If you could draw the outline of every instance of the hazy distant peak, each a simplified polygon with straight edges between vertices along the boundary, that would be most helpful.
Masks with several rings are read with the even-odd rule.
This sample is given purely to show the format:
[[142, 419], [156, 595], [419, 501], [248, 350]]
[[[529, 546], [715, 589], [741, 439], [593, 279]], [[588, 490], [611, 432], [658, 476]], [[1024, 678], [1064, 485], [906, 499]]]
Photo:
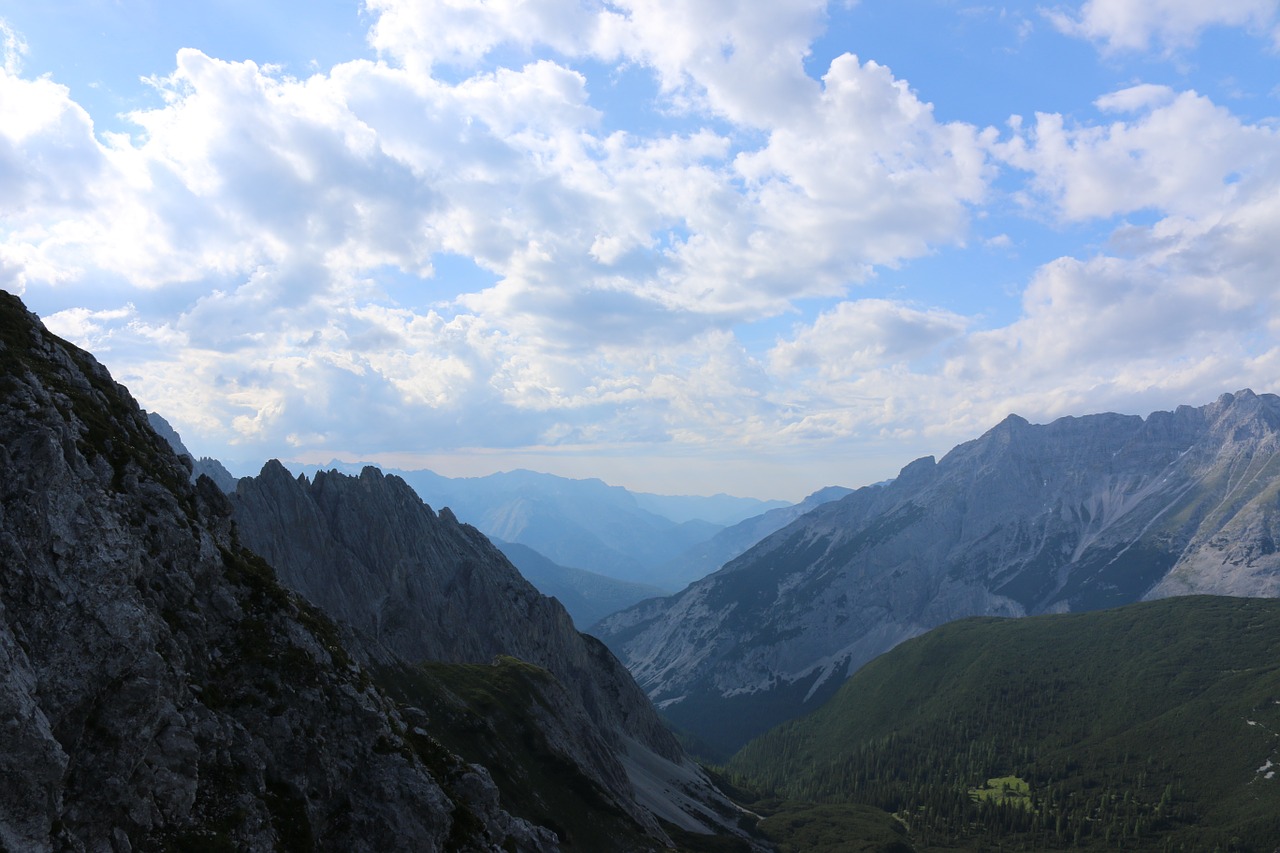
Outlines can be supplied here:
[[148, 412], [144, 410], [149, 424], [156, 433], [162, 437], [179, 456], [193, 456], [185, 446], [177, 432], [168, 421], [156, 412]]
[[185, 446], [176, 430], [158, 413], [144, 411], [149, 425], [190, 468], [193, 483], [203, 475], [208, 476], [225, 494], [235, 490], [236, 480], [219, 460], [209, 457], [195, 458]]

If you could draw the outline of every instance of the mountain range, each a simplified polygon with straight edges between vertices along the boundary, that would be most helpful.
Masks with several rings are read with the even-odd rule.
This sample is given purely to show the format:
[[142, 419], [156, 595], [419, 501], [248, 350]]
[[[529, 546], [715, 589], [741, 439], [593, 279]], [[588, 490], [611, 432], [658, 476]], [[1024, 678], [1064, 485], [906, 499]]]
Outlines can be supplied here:
[[664, 595], [665, 591], [657, 587], [614, 579], [593, 572], [559, 565], [527, 545], [507, 542], [490, 537], [495, 544], [529, 582], [545, 595], [556, 598], [570, 614], [576, 625], [583, 627], [590, 626], [606, 616], [646, 599]]
[[[722, 495], [706, 497], [637, 493], [593, 479], [571, 479], [522, 469], [473, 478], [449, 478], [428, 470], [384, 469], [406, 480], [427, 504], [448, 507], [495, 541], [527, 546], [559, 566], [673, 593], [720, 565], [704, 561], [685, 566], [680, 562], [687, 550], [698, 547], [732, 525], [791, 504]], [[334, 462], [326, 466], [287, 464], [291, 471], [309, 474], [331, 469], [354, 474], [366, 466]]]
[[[731, 816], [735, 811], [690, 762], [624, 668], [597, 640], [577, 632], [561, 604], [540, 594], [477, 529], [460, 523], [448, 508], [434, 513], [403, 480], [367, 466], [357, 478], [331, 471], [295, 478], [278, 462], [271, 461], [257, 477], [241, 478], [231, 499], [240, 540], [275, 568], [283, 584], [406, 662], [487, 664], [502, 654], [546, 670], [561, 687], [546, 703], [563, 759], [579, 769], [613, 805], [660, 838], [658, 816], [689, 831], [709, 833], [716, 808]], [[666, 795], [678, 778], [684, 791]]]
[[591, 630], [612, 647], [669, 720], [690, 734], [708, 755], [726, 757], [755, 734], [819, 705], [862, 665], [905, 640], [957, 618], [976, 615], [1012, 616], [1097, 609], [1150, 598], [1195, 593], [1275, 597], [1280, 591], [1280, 477], [1280, 398], [1243, 390], [1206, 405], [1141, 417], [1103, 414], [1034, 425], [1015, 415], [937, 460], [930, 456], [911, 463], [891, 482], [866, 488], [813, 509], [678, 595], [646, 601], [607, 618]]
[[[0, 713], [0, 848], [15, 850], [469, 850], [902, 851], [1081, 848], [1270, 850], [1280, 832], [1280, 688], [1275, 661], [1279, 597], [1280, 398], [1240, 390], [1207, 405], [1137, 417], [1106, 414], [1033, 425], [1015, 416], [940, 459], [918, 459], [893, 480], [847, 493], [835, 489], [728, 524], [664, 518], [665, 524], [711, 532], [690, 559], [742, 552], [682, 592], [609, 615], [585, 635], [559, 602], [540, 593], [489, 538], [442, 503], [435, 510], [406, 479], [371, 468], [295, 475], [275, 460], [237, 482], [214, 460], [193, 458], [160, 417], [146, 414], [90, 355], [51, 335], [16, 297], [0, 293]], [[602, 530], [667, 499], [625, 494], [623, 513], [599, 512], [580, 528]], [[533, 518], [556, 502], [520, 492], [512, 505]], [[728, 762], [726, 778], [691, 761], [686, 745]], [[604, 503], [619, 497], [597, 481], [573, 481]], [[751, 507], [719, 495], [721, 522]], [[502, 544], [530, 566], [546, 557], [509, 541]], [[681, 497], [663, 511], [690, 513], [699, 505]], [[683, 734], [672, 736], [649, 698]]]
[[129, 395], [90, 355], [51, 335], [15, 296], [0, 294], [0, 702], [6, 723], [0, 736], [0, 845], [10, 850], [458, 850], [657, 849], [679, 837], [735, 836], [741, 813], [684, 754], [619, 662], [597, 641], [575, 631], [563, 607], [537, 593], [480, 532], [426, 506], [403, 481], [369, 469], [356, 478], [333, 473], [307, 481], [270, 462], [257, 478], [241, 478], [231, 498], [166, 443]]

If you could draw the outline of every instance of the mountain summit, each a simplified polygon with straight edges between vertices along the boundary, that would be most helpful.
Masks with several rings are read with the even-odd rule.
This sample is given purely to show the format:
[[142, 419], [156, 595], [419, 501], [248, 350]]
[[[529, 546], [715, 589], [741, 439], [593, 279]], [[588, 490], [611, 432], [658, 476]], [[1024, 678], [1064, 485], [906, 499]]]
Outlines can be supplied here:
[[649, 601], [607, 618], [595, 631], [615, 650], [670, 719], [703, 739], [709, 752], [729, 752], [754, 734], [815, 705], [861, 665], [904, 640], [959, 617], [1091, 610], [1151, 598], [1190, 593], [1266, 596], [1280, 595], [1280, 456], [1280, 398], [1242, 390], [1204, 406], [1142, 417], [1102, 414], [1034, 425], [1013, 414], [979, 438], [957, 447], [939, 461], [929, 456], [911, 463], [890, 484], [865, 488], [815, 509], [677, 596]]

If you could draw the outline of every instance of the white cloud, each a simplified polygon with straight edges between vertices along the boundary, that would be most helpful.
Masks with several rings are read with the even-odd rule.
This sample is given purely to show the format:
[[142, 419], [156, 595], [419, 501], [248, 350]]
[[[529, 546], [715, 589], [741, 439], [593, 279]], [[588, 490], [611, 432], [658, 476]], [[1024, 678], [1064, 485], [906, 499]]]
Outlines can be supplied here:
[[[1011, 163], [1032, 172], [1030, 202], [1046, 203], [1065, 220], [1110, 222], [1111, 239], [1092, 256], [1059, 258], [1039, 266], [1023, 293], [1020, 315], [1010, 323], [992, 326], [981, 319], [886, 301], [845, 301], [774, 348], [770, 364], [803, 416], [784, 424], [782, 432], [811, 440], [882, 431], [903, 441], [933, 438], [945, 445], [980, 432], [1012, 410], [1035, 420], [1108, 409], [1140, 413], [1178, 403], [1209, 401], [1228, 388], [1274, 388], [1280, 352], [1275, 336], [1280, 303], [1273, 273], [1280, 265], [1280, 148], [1270, 124], [1248, 125], [1196, 93], [1175, 93], [1159, 87], [1139, 87], [1100, 99], [1099, 108], [1118, 113], [1136, 109], [1130, 120], [1068, 128], [1060, 115], [1039, 115], [1034, 129], [993, 147]], [[1155, 214], [1147, 223], [1115, 220], [1138, 210]]]
[[0, 213], [7, 224], [33, 221], [52, 210], [81, 209], [89, 203], [90, 195], [103, 167], [103, 158], [93, 137], [93, 124], [86, 112], [70, 99], [68, 89], [45, 78], [27, 80], [0, 70], [0, 181], [5, 188], [0, 197]]
[[0, 17], [0, 66], [6, 74], [15, 76], [21, 73], [24, 58], [28, 51], [28, 46], [22, 36], [11, 27], [4, 19]]
[[[163, 105], [133, 114], [138, 135], [97, 137], [90, 117], [53, 81], [0, 74], [0, 278], [9, 287], [119, 288], [110, 299], [52, 314], [52, 328], [97, 350], [141, 398], [190, 432], [188, 443], [237, 444], [250, 456], [290, 445], [300, 453], [517, 448], [669, 447], [706, 454], [866, 438], [961, 440], [1013, 410], [1039, 418], [1175, 393], [1188, 402], [1261, 381], [1276, 364], [1273, 280], [1280, 229], [1280, 151], [1272, 123], [1247, 123], [1201, 94], [1135, 85], [1097, 98], [1097, 124], [1044, 113], [1007, 135], [937, 118], [932, 107], [884, 65], [843, 54], [816, 81], [804, 73], [805, 54], [823, 23], [824, 3], [617, 3], [370, 0], [380, 61], [352, 61], [302, 80], [251, 62], [229, 62], [184, 49], [170, 75], [154, 79]], [[1043, 264], [1028, 281], [1018, 317], [1001, 323], [889, 295], [860, 299], [858, 284], [948, 245], [1034, 251], [1009, 221], [974, 235], [971, 220], [987, 214], [999, 166], [1031, 214], [1112, 232], [1105, 245]], [[622, 131], [593, 94], [599, 65], [651, 69], [661, 110], [679, 111], [681, 131]], [[758, 320], [788, 316], [799, 307], [817, 317], [770, 348], [744, 346]], [[483, 273], [465, 282], [449, 280], [443, 253], [466, 259]]]
[[96, 311], [78, 307], [56, 312], [41, 319], [47, 328], [57, 335], [73, 342], [80, 346], [95, 352], [105, 352], [110, 350], [109, 336], [104, 334], [109, 326], [116, 321], [130, 319], [136, 316], [136, 308], [131, 304], [121, 308]]
[[773, 131], [765, 148], [739, 155], [734, 166], [744, 177], [772, 231], [753, 236], [751, 248], [763, 256], [823, 258], [832, 277], [814, 283], [820, 288], [848, 280], [860, 266], [889, 265], [926, 253], [932, 246], [963, 241], [967, 233], [969, 208], [983, 199], [990, 177], [983, 146], [988, 139], [969, 124], [935, 122], [931, 106], [921, 101], [883, 66], [845, 54], [832, 62], [818, 107], [802, 119]]
[[384, 54], [393, 57], [410, 69], [425, 75], [439, 64], [473, 67], [499, 45], [512, 44], [531, 51], [534, 46], [546, 45], [565, 55], [579, 55], [588, 50], [601, 29], [607, 29], [617, 14], [599, 4], [569, 0], [412, 0], [365, 0], [365, 7], [377, 16], [369, 34], [370, 44]]
[[761, 3], [750, 0], [659, 0], [626, 0], [617, 4], [625, 15], [605, 31], [614, 41], [597, 40], [596, 51], [607, 57], [612, 50], [655, 68], [664, 90], [692, 107], [705, 107], [735, 122], [765, 128], [799, 117], [811, 109], [819, 90], [804, 72], [802, 62], [824, 23], [827, 0], [801, 0], [789, 3]]
[[1070, 127], [1060, 114], [1038, 114], [1033, 128], [1026, 130], [1016, 123], [1013, 139], [993, 147], [1009, 164], [1033, 173], [1032, 187], [1067, 220], [1116, 216], [1148, 208], [1188, 216], [1222, 208], [1253, 188], [1274, 186], [1280, 175], [1280, 150], [1275, 129], [1266, 124], [1246, 124], [1227, 109], [1194, 92], [1175, 93], [1163, 87], [1139, 86], [1099, 98], [1098, 107], [1109, 112], [1134, 111], [1134, 119], [1107, 124]]
[[1103, 113], [1135, 113], [1143, 110], [1165, 107], [1176, 99], [1177, 93], [1171, 87], [1153, 84], [1140, 84], [1104, 95], [1094, 101], [1095, 106]]
[[1198, 0], [1087, 0], [1075, 15], [1059, 10], [1049, 13], [1050, 19], [1060, 31], [1099, 42], [1106, 51], [1147, 50], [1155, 42], [1167, 53], [1194, 46], [1202, 31], [1211, 26], [1244, 27], [1280, 40], [1277, 18], [1280, 13], [1280, 3], [1275, 0], [1219, 0], [1209, 3]]
[[762, 3], [751, 0], [618, 0], [612, 3], [577, 0], [451, 0], [368, 0], [367, 7], [378, 16], [368, 38], [375, 48], [411, 70], [425, 74], [439, 64], [471, 68], [497, 48], [515, 46], [532, 56], [547, 48], [562, 58], [592, 57], [609, 63], [636, 62], [654, 68], [668, 97], [688, 109], [708, 108], [734, 121], [765, 127], [804, 108], [818, 94], [812, 80], [803, 73], [802, 61], [824, 21], [827, 0], [804, 0], [788, 3]]
[[821, 314], [813, 324], [798, 331], [793, 339], [777, 343], [769, 355], [773, 369], [781, 372], [812, 371], [829, 380], [848, 380], [863, 371], [909, 364], [936, 354], [944, 344], [956, 342], [962, 337], [970, 321], [965, 317], [939, 309], [924, 309], [881, 299], [865, 299], [851, 302], [841, 302], [832, 310]]

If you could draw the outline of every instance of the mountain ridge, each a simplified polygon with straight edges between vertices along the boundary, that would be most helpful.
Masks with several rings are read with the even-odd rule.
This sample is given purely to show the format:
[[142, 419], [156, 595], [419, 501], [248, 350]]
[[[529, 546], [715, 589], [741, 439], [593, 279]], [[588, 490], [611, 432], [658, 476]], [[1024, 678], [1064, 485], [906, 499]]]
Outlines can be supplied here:
[[[665, 838], [658, 816], [690, 832], [713, 833], [736, 820], [736, 809], [688, 759], [622, 665], [597, 639], [578, 633], [563, 606], [539, 593], [479, 530], [458, 520], [449, 508], [434, 512], [403, 479], [367, 466], [357, 478], [333, 471], [295, 477], [274, 459], [255, 477], [242, 477], [231, 500], [241, 540], [274, 565], [282, 583], [408, 663], [485, 664], [506, 655], [546, 670], [556, 683], [527, 681], [544, 699], [534, 706], [554, 709], [541, 726], [553, 752], [577, 767], [654, 838]], [[681, 779], [683, 793], [675, 793], [674, 778]]]
[[[663, 585], [654, 581], [655, 569], [722, 530], [723, 525], [698, 517], [689, 507], [702, 506], [709, 514], [727, 518], [743, 514], [745, 505], [770, 505], [752, 498], [731, 498], [733, 508], [725, 510], [721, 497], [662, 496], [633, 492], [595, 478], [577, 480], [522, 469], [479, 477], [448, 478], [428, 470], [390, 470], [410, 484], [423, 500], [435, 506], [447, 506], [492, 538], [530, 547], [551, 561], [631, 583]], [[327, 466], [290, 465], [290, 469], [313, 475]], [[354, 464], [327, 465], [347, 473], [357, 472]], [[663, 590], [671, 592], [683, 584], [670, 582]], [[658, 512], [664, 507], [674, 518]]]
[[573, 618], [576, 626], [581, 630], [585, 630], [605, 616], [646, 599], [663, 595], [665, 591], [657, 587], [622, 581], [585, 570], [559, 565], [526, 545], [507, 542], [490, 537], [493, 542], [529, 581], [543, 593], [560, 601]]
[[1034, 425], [1013, 414], [975, 440], [963, 443], [938, 460], [928, 456], [908, 464], [891, 483], [863, 489], [816, 508], [676, 596], [646, 602], [607, 618], [593, 629], [615, 650], [670, 720], [697, 736], [718, 739], [719, 754], [830, 694], [850, 672], [898, 643], [958, 617], [1096, 609], [1175, 592], [1206, 592], [1272, 596], [1280, 592], [1280, 516], [1273, 500], [1280, 486], [1280, 398], [1243, 390], [1197, 408], [1185, 406], [1145, 418], [1107, 413]]
[[244, 849], [445, 850], [556, 849], [556, 836], [503, 810], [488, 773], [444, 751], [427, 733], [419, 736], [372, 682], [369, 671], [347, 653], [333, 622], [276, 582], [270, 568], [235, 540], [229, 501], [207, 476], [190, 483], [190, 468], [155, 432], [131, 397], [93, 357], [49, 333], [15, 296], [0, 291], [0, 662], [0, 709], [7, 723], [0, 732], [0, 843], [12, 850]]

